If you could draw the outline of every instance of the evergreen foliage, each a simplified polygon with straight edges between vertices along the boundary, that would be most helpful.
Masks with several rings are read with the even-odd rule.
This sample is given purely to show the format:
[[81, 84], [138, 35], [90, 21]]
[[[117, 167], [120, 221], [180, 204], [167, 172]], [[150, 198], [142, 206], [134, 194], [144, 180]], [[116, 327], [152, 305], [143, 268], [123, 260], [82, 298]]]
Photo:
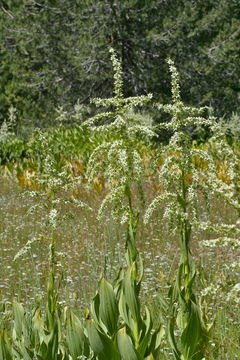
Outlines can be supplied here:
[[239, 4], [237, 0], [233, 1], [191, 0], [174, 2], [170, 0], [165, 1], [121, 0], [96, 2], [91, 0], [83, 1], [65, 1], [3, 0], [0, 9], [0, 53], [1, 57], [0, 70], [0, 123], [5, 118], [9, 107], [13, 105], [18, 110], [18, 122], [23, 124], [25, 128], [31, 126], [50, 126], [56, 115], [56, 107], [61, 106], [69, 112], [79, 98], [80, 104], [88, 104], [90, 97], [110, 97], [112, 72], [107, 59], [107, 50], [110, 45], [115, 48], [121, 60], [124, 80], [124, 91], [127, 96], [134, 96], [138, 93], [152, 92], [158, 101], [164, 102], [170, 94], [170, 90], [165, 61], [169, 56], [177, 63], [181, 63], [182, 89], [183, 100], [190, 104], [209, 105], [214, 107], [217, 114], [221, 116], [239, 112], [239, 58], [238, 54], [239, 32]]

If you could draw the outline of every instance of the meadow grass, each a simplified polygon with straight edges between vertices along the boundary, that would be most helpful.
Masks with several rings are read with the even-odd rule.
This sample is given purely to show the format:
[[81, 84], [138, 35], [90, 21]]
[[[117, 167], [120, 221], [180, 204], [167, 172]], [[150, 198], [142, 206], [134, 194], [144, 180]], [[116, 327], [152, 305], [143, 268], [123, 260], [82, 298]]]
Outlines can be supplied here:
[[[91, 192], [88, 200], [93, 208], [93, 213], [73, 208], [75, 214], [73, 218], [59, 224], [56, 240], [56, 249], [58, 260], [59, 271], [63, 271], [64, 277], [59, 300], [61, 304], [70, 306], [76, 310], [83, 312], [95, 293], [99, 277], [105, 272], [108, 279], [114, 279], [118, 269], [124, 262], [125, 226], [120, 226], [116, 229], [113, 219], [106, 217], [104, 221], [97, 221], [96, 215], [99, 204], [105, 195]], [[44, 234], [43, 220], [47, 215], [47, 209], [28, 214], [29, 208], [36, 204], [37, 200], [26, 195], [26, 190], [19, 187], [15, 182], [1, 180], [1, 225], [0, 241], [1, 251], [1, 273], [0, 277], [1, 291], [1, 302], [11, 303], [14, 298], [30, 308], [32, 304], [38, 302], [42, 303], [46, 297], [46, 280], [48, 272], [48, 240], [46, 239], [32, 244], [29, 251], [17, 260], [13, 261], [15, 255], [29, 239]], [[194, 233], [192, 247], [199, 270], [199, 279], [195, 289], [200, 292], [212, 285], [203, 299], [209, 319], [215, 320], [211, 341], [207, 350], [208, 359], [230, 360], [239, 358], [239, 304], [231, 300], [226, 301], [232, 285], [238, 282], [239, 275], [231, 265], [236, 259], [239, 254], [236, 249], [220, 247], [208, 248], [202, 245], [202, 240], [209, 239], [213, 235], [209, 232]], [[167, 296], [168, 284], [175, 275], [178, 265], [179, 252], [175, 236], [169, 236], [168, 230], [161, 222], [161, 217], [157, 212], [149, 224], [145, 225], [140, 221], [138, 244], [139, 250], [144, 260], [145, 270], [141, 293], [143, 302], [150, 304], [155, 315], [154, 321], [159, 322], [159, 301], [158, 294]], [[228, 205], [216, 198], [211, 216], [229, 223], [236, 220], [236, 213], [230, 210]], [[170, 350], [166, 342], [162, 349], [164, 358], [169, 359]], [[154, 190], [148, 185], [146, 189], [148, 199], [154, 198]], [[62, 204], [61, 213], [65, 214], [69, 213], [69, 204]]]

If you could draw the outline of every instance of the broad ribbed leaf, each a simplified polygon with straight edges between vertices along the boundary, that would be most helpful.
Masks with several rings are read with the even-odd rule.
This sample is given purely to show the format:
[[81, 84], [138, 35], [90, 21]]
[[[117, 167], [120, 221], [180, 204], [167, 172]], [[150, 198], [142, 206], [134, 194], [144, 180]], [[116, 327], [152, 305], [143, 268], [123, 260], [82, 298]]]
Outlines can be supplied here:
[[115, 345], [113, 341], [107, 336], [98, 331], [92, 319], [88, 320], [87, 321], [87, 329], [88, 337], [90, 344], [92, 350], [93, 350], [94, 354], [98, 356], [98, 360], [120, 360], [120, 357]]
[[44, 321], [42, 318], [40, 309], [37, 309], [32, 319], [32, 332], [31, 336], [34, 340], [34, 342], [38, 342], [42, 343], [44, 341], [45, 335], [44, 325]]
[[100, 300], [99, 293], [97, 293], [92, 300], [91, 305], [91, 313], [98, 328], [100, 325], [99, 312]]
[[118, 348], [121, 355], [121, 360], [144, 360], [142, 359], [144, 358], [139, 355], [134, 347], [132, 342], [131, 339], [126, 332], [126, 328], [125, 327], [121, 329], [120, 329], [117, 334], [117, 338]]
[[58, 326], [56, 322], [51, 332], [48, 337], [47, 344], [47, 350], [45, 354], [43, 354], [45, 360], [57, 360], [58, 356], [57, 358], [59, 342]]
[[186, 359], [190, 359], [193, 355], [199, 351], [199, 342], [202, 337], [202, 331], [201, 322], [197, 307], [196, 306], [192, 301], [188, 307], [192, 306], [189, 310], [191, 315], [190, 315], [186, 329], [183, 332], [181, 338], [183, 353]]
[[138, 274], [139, 272], [138, 277], [138, 284], [140, 287], [142, 279], [143, 278], [144, 270], [143, 260], [141, 256], [139, 254], [139, 261]]
[[131, 316], [129, 312], [128, 306], [127, 306], [124, 294], [121, 291], [119, 301], [119, 308], [120, 314], [126, 324], [131, 328], [131, 322], [132, 324]]
[[[136, 247], [134, 230], [131, 220], [128, 226], [127, 243], [126, 242], [127, 251], [125, 257], [126, 255], [126, 259], [129, 266], [130, 265], [136, 260], [137, 255], [137, 251]], [[126, 188], [127, 193], [129, 189], [130, 188]]]
[[117, 276], [115, 280], [114, 281], [114, 292], [118, 303], [120, 296], [120, 295], [122, 292], [122, 281], [124, 277], [124, 273], [125, 274], [123, 269], [121, 268], [119, 271]]
[[151, 339], [151, 333], [149, 332], [145, 334], [140, 343], [138, 347], [137, 348], [138, 353], [143, 357], [144, 357], [149, 343]]
[[89, 347], [87, 344], [87, 339], [84, 333], [84, 330], [80, 320], [79, 320], [77, 316], [70, 312], [70, 316], [67, 320], [66, 329], [66, 339], [70, 354], [72, 356], [73, 360], [76, 360], [79, 356], [84, 355], [87, 357], [89, 354]]
[[117, 330], [118, 322], [118, 316], [119, 314], [118, 307], [115, 294], [112, 285], [103, 278], [102, 278], [100, 282], [99, 290], [100, 302], [99, 311], [99, 315], [102, 321], [105, 325], [110, 335], [114, 335], [112, 334]]
[[161, 324], [159, 328], [154, 334], [154, 338], [156, 335], [154, 346], [154, 351], [158, 350], [161, 345], [163, 339], [165, 334], [165, 330], [163, 326]]
[[152, 333], [152, 330], [151, 333], [151, 339], [150, 343], [148, 347], [148, 353], [152, 354], [155, 359], [155, 356], [158, 360], [158, 355], [161, 344], [165, 334], [165, 331], [162, 325], [160, 327]]
[[119, 301], [119, 308], [120, 314], [124, 321], [124, 322], [128, 327], [134, 339], [138, 344], [139, 341], [139, 329], [138, 322], [132, 317], [131, 312], [127, 303], [126, 302], [126, 298], [124, 294], [122, 292]]
[[12, 360], [12, 353], [11, 349], [7, 336], [7, 332], [8, 331], [4, 330], [0, 333], [0, 359], [8, 360]]
[[168, 337], [169, 342], [174, 354], [175, 359], [177, 360], [181, 360], [180, 353], [177, 346], [175, 339], [174, 330], [174, 318], [171, 318], [168, 323], [167, 335]]
[[133, 319], [138, 323], [140, 319], [140, 308], [139, 301], [137, 296], [136, 283], [133, 279], [135, 277], [136, 265], [134, 262], [127, 270], [123, 283], [124, 297], [125, 295], [126, 302], [131, 312]]
[[[19, 359], [30, 360], [34, 359], [33, 358], [33, 351], [29, 349], [28, 349], [25, 347], [23, 341], [18, 347], [18, 354], [20, 351], [21, 355]], [[15, 353], [14, 355], [16, 355]]]
[[21, 304], [20, 304], [15, 301], [13, 301], [13, 305], [14, 323], [14, 327], [16, 335], [19, 339], [21, 336], [23, 331], [23, 327], [25, 323], [24, 314], [24, 310]]
[[142, 356], [144, 357], [148, 346], [151, 339], [152, 322], [150, 313], [147, 307], [145, 305], [146, 316], [143, 322], [142, 321], [142, 326], [140, 330], [141, 334], [141, 340], [139, 345], [137, 348], [138, 353]]
[[144, 321], [146, 328], [146, 329], [145, 333], [150, 332], [148, 331], [152, 329], [153, 322], [152, 324], [152, 321], [151, 314], [147, 307], [148, 306], [145, 306], [145, 310], [146, 314]]

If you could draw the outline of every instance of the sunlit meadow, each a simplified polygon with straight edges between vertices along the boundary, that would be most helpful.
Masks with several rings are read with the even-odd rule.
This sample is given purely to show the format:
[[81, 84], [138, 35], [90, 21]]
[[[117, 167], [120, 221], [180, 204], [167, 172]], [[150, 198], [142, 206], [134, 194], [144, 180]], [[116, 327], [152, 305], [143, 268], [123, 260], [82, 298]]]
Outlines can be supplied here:
[[[26, 330], [19, 328], [16, 313], [24, 315], [14, 302], [14, 329], [12, 339], [8, 339], [3, 327], [12, 328], [5, 321], [5, 313], [10, 311], [12, 302], [16, 300], [30, 313], [34, 307], [43, 309], [46, 301], [48, 302], [46, 322], [39, 334], [39, 346], [35, 344], [38, 359], [55, 359], [108, 359], [107, 355], [96, 346], [96, 338], [100, 335], [102, 346], [111, 350], [114, 359], [176, 359], [185, 360], [210, 359], [229, 360], [238, 359], [240, 355], [239, 326], [240, 294], [239, 271], [240, 225], [239, 144], [235, 139], [232, 147], [227, 142], [224, 133], [214, 124], [212, 138], [203, 145], [194, 144], [186, 134], [194, 121], [209, 127], [211, 118], [202, 117], [206, 109], [190, 108], [181, 103], [178, 75], [173, 63], [169, 62], [172, 75], [173, 105], [157, 105], [158, 110], [172, 113], [173, 121], [156, 127], [143, 111], [133, 111], [133, 107], [146, 106], [151, 100], [151, 95], [133, 98], [124, 98], [122, 88], [121, 67], [112, 49], [111, 54], [114, 71], [114, 97], [110, 99], [94, 99], [96, 106], [112, 108], [110, 112], [100, 113], [75, 131], [69, 130], [70, 136], [61, 127], [56, 138], [61, 140], [62, 157], [59, 153], [59, 145], [52, 134], [36, 133], [28, 144], [27, 159], [2, 163], [0, 189], [0, 244], [1, 262], [0, 285], [2, 345], [0, 355], [4, 359], [31, 359], [32, 349], [21, 339]], [[181, 322], [174, 311], [181, 314], [183, 295], [186, 303], [190, 300], [198, 310], [205, 335], [199, 335], [193, 348], [183, 339], [192, 319], [182, 317]], [[187, 269], [185, 274], [179, 273], [179, 259], [183, 257], [183, 247], [179, 246], [179, 234], [191, 224], [191, 241], [186, 244], [185, 256], [193, 258], [183, 264]], [[78, 348], [75, 330], [82, 328], [72, 313], [67, 313], [69, 308], [81, 318], [85, 318], [87, 322], [83, 337], [87, 344]], [[129, 284], [135, 289], [134, 302], [141, 300], [141, 314], [134, 315], [125, 290]], [[156, 139], [162, 126], [175, 133], [168, 146], [159, 145]], [[59, 348], [52, 347], [49, 355], [50, 340], [40, 340], [58, 331]], [[12, 135], [10, 128], [2, 128], [2, 138], [21, 147]], [[111, 310], [119, 307], [120, 317], [114, 330], [109, 325], [108, 316], [117, 319], [119, 310]], [[54, 316], [66, 326], [66, 334], [55, 327]], [[159, 340], [146, 343], [155, 330]], [[179, 294], [172, 297], [178, 304], [171, 304], [170, 294], [178, 289]], [[163, 310], [165, 302], [170, 302], [167, 316]], [[144, 264], [144, 276], [141, 280], [141, 258]], [[113, 299], [108, 309], [106, 293]], [[137, 250], [135, 255], [129, 250], [133, 243]], [[62, 279], [56, 287], [55, 276]], [[130, 357], [126, 357], [124, 349], [129, 349]], [[130, 268], [132, 279], [127, 277]], [[169, 319], [176, 322], [173, 328]], [[63, 309], [63, 315], [55, 315]], [[110, 282], [103, 285], [103, 279]], [[54, 270], [54, 280], [50, 279]]]

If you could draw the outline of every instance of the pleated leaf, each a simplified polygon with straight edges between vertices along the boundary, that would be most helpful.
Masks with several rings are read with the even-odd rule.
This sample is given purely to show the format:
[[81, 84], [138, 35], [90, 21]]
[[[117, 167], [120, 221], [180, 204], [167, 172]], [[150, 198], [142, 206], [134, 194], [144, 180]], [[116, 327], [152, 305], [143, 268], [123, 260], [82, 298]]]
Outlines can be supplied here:
[[171, 318], [168, 323], [167, 334], [169, 343], [173, 351], [175, 359], [178, 360], [182, 360], [181, 357], [181, 355], [179, 351], [175, 340], [174, 329], [174, 318]]
[[91, 348], [96, 356], [98, 357], [98, 360], [120, 360], [120, 357], [115, 345], [113, 341], [106, 335], [105, 335], [98, 330], [95, 325], [93, 319], [89, 319], [91, 320], [87, 320], [87, 328], [88, 338]]
[[87, 343], [87, 339], [84, 333], [84, 330], [80, 320], [75, 314], [71, 313], [67, 320], [66, 327], [66, 339], [70, 354], [73, 360], [76, 360], [79, 356], [84, 355], [87, 357], [89, 354], [89, 347]]
[[202, 331], [201, 322], [197, 307], [196, 306], [192, 301], [191, 304], [190, 315], [187, 326], [183, 332], [181, 337], [181, 341], [184, 355], [186, 359], [191, 358], [199, 349], [199, 344], [200, 340], [202, 337]]
[[143, 360], [143, 357], [140, 356], [134, 347], [130, 337], [129, 336], [126, 332], [126, 328], [124, 327], [118, 331], [117, 338], [117, 342], [119, 351], [121, 355], [121, 360]]
[[11, 347], [9, 343], [7, 335], [7, 331], [5, 330], [3, 330], [0, 334], [0, 359], [8, 360], [12, 360], [12, 354]]
[[131, 312], [132, 316], [135, 321], [139, 322], [140, 314], [140, 308], [139, 301], [137, 295], [136, 283], [134, 279], [135, 275], [136, 268], [136, 264], [134, 262], [127, 270], [123, 283], [124, 297], [125, 295], [126, 302]]
[[17, 302], [15, 301], [13, 301], [13, 305], [14, 323], [14, 328], [17, 338], [20, 338], [23, 332], [23, 327], [25, 323], [24, 312], [23, 306]]
[[38, 342], [42, 343], [44, 341], [46, 334], [45, 336], [44, 322], [43, 318], [42, 318], [40, 309], [37, 309], [32, 319], [32, 335], [31, 335], [34, 341], [34, 342]]
[[119, 314], [117, 302], [115, 293], [114, 292], [112, 285], [103, 278], [102, 278], [100, 282], [99, 291], [100, 302], [99, 307], [99, 315], [102, 321], [105, 325], [110, 335], [112, 336], [117, 329], [118, 323], [118, 318]]

